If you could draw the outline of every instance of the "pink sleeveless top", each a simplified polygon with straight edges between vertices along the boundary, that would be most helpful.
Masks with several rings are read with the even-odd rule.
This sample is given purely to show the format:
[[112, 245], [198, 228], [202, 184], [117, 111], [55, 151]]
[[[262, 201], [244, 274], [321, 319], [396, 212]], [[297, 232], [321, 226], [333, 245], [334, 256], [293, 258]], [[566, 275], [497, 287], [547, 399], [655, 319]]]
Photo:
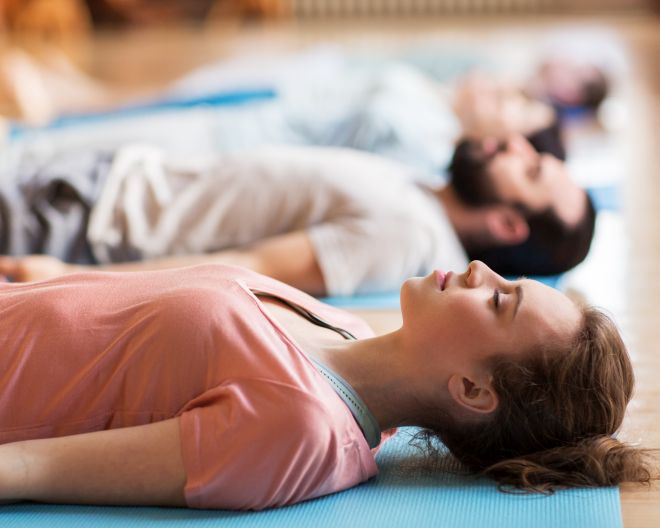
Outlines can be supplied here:
[[140, 425], [180, 416], [183, 458], [187, 477], [184, 495], [190, 508], [259, 509], [290, 504], [351, 487], [376, 475], [377, 467], [366, 439], [347, 407], [311, 362], [270, 315], [252, 291], [274, 294], [296, 304], [360, 338], [373, 336], [369, 327], [358, 317], [323, 304], [290, 286], [244, 269], [215, 265], [152, 272], [79, 274], [36, 283], [0, 284], [0, 443]]

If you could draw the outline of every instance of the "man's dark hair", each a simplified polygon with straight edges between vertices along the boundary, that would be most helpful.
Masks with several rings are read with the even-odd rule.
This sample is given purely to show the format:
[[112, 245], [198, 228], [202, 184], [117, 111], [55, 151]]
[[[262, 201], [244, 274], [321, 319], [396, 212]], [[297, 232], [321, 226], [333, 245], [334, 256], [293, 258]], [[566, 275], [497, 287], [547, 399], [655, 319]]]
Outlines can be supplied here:
[[585, 82], [582, 88], [582, 104], [587, 108], [593, 111], [597, 110], [608, 94], [609, 90], [609, 80], [603, 71], [599, 68], [595, 68], [596, 73], [595, 77]]
[[499, 143], [496, 149], [487, 152], [480, 141], [469, 139], [462, 139], [457, 145], [448, 169], [451, 184], [459, 197], [466, 205], [477, 206], [493, 203], [496, 199], [495, 189], [492, 182], [487, 173], [487, 167], [497, 154], [504, 149], [505, 144]]
[[510, 246], [501, 246], [479, 251], [470, 252], [469, 258], [481, 260], [499, 273], [507, 275], [553, 275], [565, 272], [580, 263], [586, 256], [589, 250], [594, 230], [596, 213], [592, 201], [585, 192], [586, 213], [576, 226], [569, 226], [559, 218], [554, 210], [550, 208], [541, 213], [527, 215], [530, 236], [522, 243]]
[[[525, 217], [529, 225], [529, 237], [522, 243], [509, 246], [500, 246], [469, 252], [469, 258], [482, 260], [498, 273], [514, 275], [551, 275], [565, 272], [584, 260], [589, 250], [595, 227], [595, 207], [585, 191], [586, 211], [576, 226], [570, 226], [558, 217], [554, 209], [550, 208], [540, 213], [531, 212], [521, 205], [513, 204]], [[499, 203], [488, 173], [488, 164], [503, 147], [499, 146], [493, 151], [485, 152], [480, 141], [470, 140], [462, 140], [457, 146], [449, 168], [451, 183], [459, 198], [468, 205], [475, 206], [491, 205]]]
[[542, 129], [536, 131], [528, 135], [527, 139], [537, 152], [550, 154], [563, 161], [566, 159], [566, 151], [563, 140], [561, 136], [561, 129], [558, 114], [554, 112], [554, 117], [553, 122], [548, 126]]

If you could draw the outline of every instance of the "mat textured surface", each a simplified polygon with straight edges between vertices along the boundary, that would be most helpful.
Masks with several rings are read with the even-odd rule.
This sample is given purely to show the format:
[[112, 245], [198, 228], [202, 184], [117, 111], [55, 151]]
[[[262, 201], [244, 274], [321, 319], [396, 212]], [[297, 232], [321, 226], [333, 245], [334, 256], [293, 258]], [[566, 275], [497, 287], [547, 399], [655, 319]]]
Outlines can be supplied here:
[[73, 528], [92, 526], [102, 528], [157, 526], [163, 528], [255, 527], [352, 527], [479, 528], [528, 528], [618, 528], [622, 527], [618, 488], [562, 491], [550, 496], [525, 496], [501, 493], [491, 481], [457, 475], [455, 462], [449, 458], [428, 460], [416, 449], [409, 446], [410, 430], [404, 429], [393, 439], [385, 444], [377, 458], [381, 472], [375, 479], [354, 489], [290, 507], [260, 512], [201, 511], [180, 509], [64, 506], [25, 504], [0, 506], [0, 525], [4, 528], [60, 527]]

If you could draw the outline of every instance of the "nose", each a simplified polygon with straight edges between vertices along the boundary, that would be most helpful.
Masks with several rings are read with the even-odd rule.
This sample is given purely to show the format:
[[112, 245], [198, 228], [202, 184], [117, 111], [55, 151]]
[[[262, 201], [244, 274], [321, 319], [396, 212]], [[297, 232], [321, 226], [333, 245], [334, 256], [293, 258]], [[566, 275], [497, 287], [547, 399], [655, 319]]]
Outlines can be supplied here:
[[476, 288], [480, 286], [485, 282], [488, 281], [497, 276], [487, 265], [482, 262], [477, 260], [474, 260], [470, 262], [466, 271], [463, 275], [464, 281], [468, 288]]
[[520, 134], [511, 134], [507, 139], [507, 151], [510, 153], [522, 155], [529, 155], [536, 152], [533, 148], [525, 138], [525, 137]]

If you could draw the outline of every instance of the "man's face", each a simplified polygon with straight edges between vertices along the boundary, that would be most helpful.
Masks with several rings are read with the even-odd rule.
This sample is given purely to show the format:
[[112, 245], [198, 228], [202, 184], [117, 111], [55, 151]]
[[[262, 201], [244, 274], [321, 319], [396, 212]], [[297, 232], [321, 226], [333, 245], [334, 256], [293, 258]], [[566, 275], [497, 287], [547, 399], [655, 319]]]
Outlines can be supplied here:
[[571, 223], [578, 213], [584, 209], [584, 192], [570, 177], [563, 162], [548, 154], [538, 154], [523, 136], [512, 136], [507, 139], [503, 148], [496, 153], [488, 165], [487, 174], [498, 202], [521, 205], [530, 212], [539, 213], [553, 208], [558, 216], [567, 223]]

